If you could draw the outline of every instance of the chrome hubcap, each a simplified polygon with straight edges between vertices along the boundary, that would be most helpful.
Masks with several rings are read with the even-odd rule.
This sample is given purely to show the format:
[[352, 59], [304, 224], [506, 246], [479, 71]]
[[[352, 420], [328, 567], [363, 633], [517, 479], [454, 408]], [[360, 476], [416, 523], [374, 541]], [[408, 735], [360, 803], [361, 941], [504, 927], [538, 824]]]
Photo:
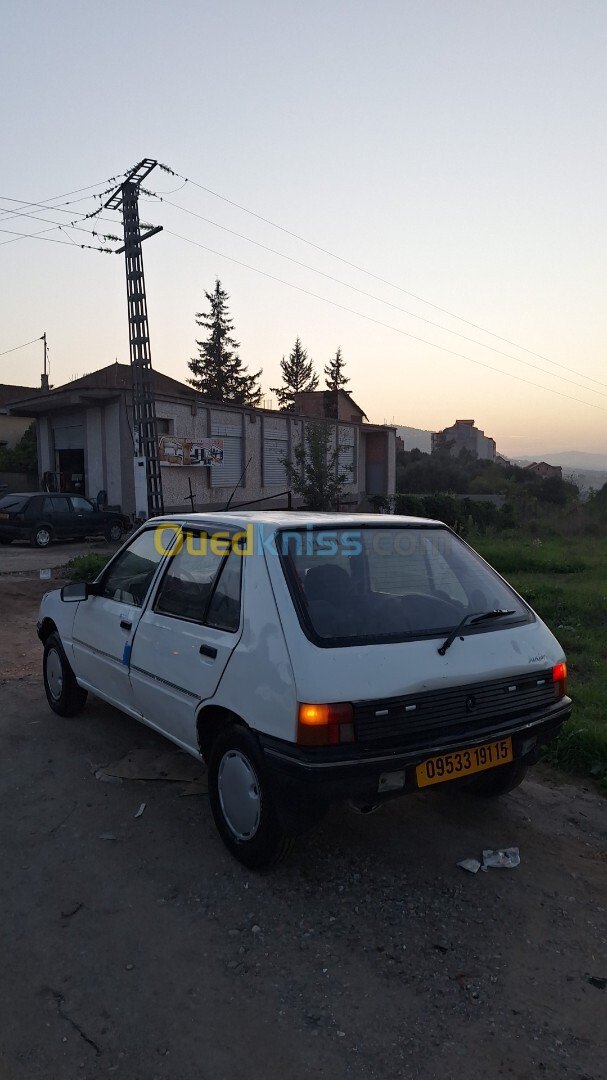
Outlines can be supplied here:
[[50, 649], [47, 655], [46, 666], [47, 682], [52, 699], [56, 701], [60, 699], [62, 691], [63, 679], [61, 658], [56, 649]]
[[47, 546], [50, 541], [50, 533], [45, 529], [41, 529], [37, 531], [36, 537], [37, 541], [40, 546]]
[[254, 837], [259, 827], [261, 812], [261, 801], [258, 778], [250, 761], [239, 750], [232, 750], [225, 753], [220, 763], [218, 773], [218, 792], [220, 804], [225, 821], [235, 838], [240, 841], [250, 840]]

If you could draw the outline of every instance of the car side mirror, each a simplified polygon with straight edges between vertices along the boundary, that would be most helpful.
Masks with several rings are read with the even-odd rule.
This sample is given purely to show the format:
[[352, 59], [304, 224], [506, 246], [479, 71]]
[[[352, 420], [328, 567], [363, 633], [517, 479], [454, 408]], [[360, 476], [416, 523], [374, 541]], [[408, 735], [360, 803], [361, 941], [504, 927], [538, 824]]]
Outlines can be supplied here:
[[89, 583], [85, 582], [74, 582], [61, 588], [61, 600], [65, 602], [78, 602], [87, 600], [92, 593]]

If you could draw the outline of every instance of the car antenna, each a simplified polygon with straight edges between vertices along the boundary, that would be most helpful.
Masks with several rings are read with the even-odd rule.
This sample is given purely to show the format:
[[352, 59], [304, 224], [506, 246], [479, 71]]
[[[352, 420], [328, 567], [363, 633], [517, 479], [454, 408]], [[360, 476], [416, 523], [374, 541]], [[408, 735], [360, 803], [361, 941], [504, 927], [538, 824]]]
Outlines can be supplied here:
[[232, 491], [229, 499], [224, 510], [224, 512], [228, 510], [232, 501], [234, 495], [237, 489], [241, 484], [249, 465], [252, 459], [252, 454], [248, 460], [237, 482]]

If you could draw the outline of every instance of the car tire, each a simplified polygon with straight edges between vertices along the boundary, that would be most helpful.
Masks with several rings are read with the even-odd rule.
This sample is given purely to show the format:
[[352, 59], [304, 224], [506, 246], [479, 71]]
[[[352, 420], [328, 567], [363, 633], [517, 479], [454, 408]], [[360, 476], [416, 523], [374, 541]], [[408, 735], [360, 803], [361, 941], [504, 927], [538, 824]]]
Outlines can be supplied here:
[[109, 542], [117, 542], [121, 540], [124, 530], [120, 522], [113, 522], [105, 528], [105, 539]]
[[283, 828], [272, 797], [261, 751], [255, 738], [245, 727], [235, 724], [222, 729], [213, 743], [209, 757], [208, 784], [210, 804], [216, 827], [225, 845], [233, 856], [250, 869], [265, 870], [277, 865], [289, 855], [294, 845], [295, 837]]
[[44, 686], [48, 702], [52, 710], [59, 715], [65, 717], [74, 717], [84, 708], [88, 692], [79, 686], [63, 649], [59, 636], [53, 632], [46, 640], [44, 645], [43, 666], [43, 674]]
[[53, 531], [50, 525], [42, 523], [35, 526], [32, 530], [30, 536], [30, 543], [32, 547], [45, 548], [49, 546], [53, 537]]
[[466, 790], [472, 794], [481, 797], [497, 797], [507, 794], [517, 788], [524, 780], [529, 766], [518, 760], [511, 762], [486, 771], [466, 784]]

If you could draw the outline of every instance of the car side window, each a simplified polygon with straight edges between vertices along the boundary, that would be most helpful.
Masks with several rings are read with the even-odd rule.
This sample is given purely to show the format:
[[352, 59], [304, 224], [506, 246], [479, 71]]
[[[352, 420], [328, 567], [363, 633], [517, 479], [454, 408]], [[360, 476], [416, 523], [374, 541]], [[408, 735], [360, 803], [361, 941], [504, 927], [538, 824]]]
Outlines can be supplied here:
[[101, 581], [101, 595], [118, 602], [127, 603], [138, 607], [142, 606], [154, 575], [162, 556], [162, 547], [159, 551], [155, 541], [156, 537], [156, 529], [149, 529], [137, 536], [125, 551], [121, 552], [108, 568]]
[[89, 500], [78, 496], [72, 496], [71, 499], [72, 505], [74, 510], [79, 513], [86, 512], [92, 512], [95, 508]]
[[70, 513], [70, 508], [67, 499], [60, 497], [45, 497], [43, 505], [43, 514], [46, 515], [56, 513]]
[[233, 550], [228, 557], [213, 595], [205, 621], [206, 625], [221, 630], [234, 633], [238, 630], [240, 623], [241, 591], [241, 584], [243, 556]]
[[215, 553], [211, 551], [206, 535], [189, 533], [181, 546], [177, 543], [175, 547], [175, 554], [169, 557], [169, 563], [156, 600], [155, 609], [158, 613], [202, 623], [212, 592], [216, 577], [225, 557], [225, 552]]

